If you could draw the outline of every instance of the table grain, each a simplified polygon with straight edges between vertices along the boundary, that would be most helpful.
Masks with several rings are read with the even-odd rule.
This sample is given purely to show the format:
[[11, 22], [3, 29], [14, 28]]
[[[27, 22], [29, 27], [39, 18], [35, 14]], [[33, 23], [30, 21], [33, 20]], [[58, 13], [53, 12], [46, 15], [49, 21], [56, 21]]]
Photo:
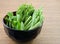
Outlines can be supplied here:
[[[8, 37], [5, 32], [4, 29], [2, 20], [4, 16], [5, 16], [7, 12], [12, 11], [16, 11], [19, 6], [24, 3], [31, 4], [37, 9], [40, 7], [43, 7], [43, 14], [45, 18], [44, 21], [43, 26], [41, 32], [33, 41], [26, 43], [27, 44], [60, 44], [60, 0], [0, 0], [0, 44], [18, 44], [18, 43], [17, 43]], [[20, 42], [19, 44], [22, 44]], [[24, 42], [24, 44], [25, 44], [25, 43]]]

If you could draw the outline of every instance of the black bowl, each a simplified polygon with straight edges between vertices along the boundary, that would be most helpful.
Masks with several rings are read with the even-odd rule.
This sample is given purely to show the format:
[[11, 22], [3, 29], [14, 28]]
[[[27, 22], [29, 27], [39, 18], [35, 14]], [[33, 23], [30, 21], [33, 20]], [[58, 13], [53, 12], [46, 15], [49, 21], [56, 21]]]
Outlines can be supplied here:
[[[3, 18], [3, 23], [4, 29], [7, 35], [14, 40], [18, 41], [25, 42], [32, 40], [40, 33], [42, 26], [35, 28], [36, 29], [26, 31], [16, 30], [9, 27], [5, 24], [5, 20], [4, 19], [7, 15]], [[16, 12], [13, 12], [14, 15], [16, 15]]]

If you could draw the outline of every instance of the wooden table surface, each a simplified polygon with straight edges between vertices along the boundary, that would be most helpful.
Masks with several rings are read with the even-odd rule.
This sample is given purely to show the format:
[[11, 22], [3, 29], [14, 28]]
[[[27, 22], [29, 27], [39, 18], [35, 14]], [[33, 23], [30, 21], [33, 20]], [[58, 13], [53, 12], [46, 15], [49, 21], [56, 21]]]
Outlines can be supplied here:
[[[6, 14], [9, 11], [14, 11], [17, 10], [18, 6], [24, 3], [27, 3], [27, 4], [32, 4], [36, 9], [39, 8], [41, 6], [43, 7], [43, 15], [44, 15], [45, 19], [44, 19], [44, 23], [40, 34], [37, 36], [37, 38], [35, 38], [35, 40], [31, 42], [27, 43], [26, 44], [60, 44], [60, 0], [0, 0], [0, 44], [19, 44], [10, 39], [6, 34], [4, 30], [2, 20], [3, 18]], [[21, 43], [20, 43], [21, 44]], [[25, 44], [25, 43], [24, 44]]]

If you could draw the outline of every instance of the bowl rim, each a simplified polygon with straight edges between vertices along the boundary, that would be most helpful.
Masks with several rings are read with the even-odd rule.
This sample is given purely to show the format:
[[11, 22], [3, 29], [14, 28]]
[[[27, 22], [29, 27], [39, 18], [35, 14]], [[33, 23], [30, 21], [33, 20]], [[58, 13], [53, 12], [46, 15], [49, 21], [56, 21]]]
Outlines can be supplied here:
[[[24, 31], [25, 32], [37, 30], [37, 29], [42, 27], [43, 23], [42, 24], [42, 25], [30, 30], [25, 31], [27, 30], [19, 30], [11, 28], [4, 23], [4, 20], [7, 15], [6, 14], [3, 18], [3, 26], [5, 26], [5, 27], [15, 31]], [[16, 12], [15, 10], [13, 13]]]

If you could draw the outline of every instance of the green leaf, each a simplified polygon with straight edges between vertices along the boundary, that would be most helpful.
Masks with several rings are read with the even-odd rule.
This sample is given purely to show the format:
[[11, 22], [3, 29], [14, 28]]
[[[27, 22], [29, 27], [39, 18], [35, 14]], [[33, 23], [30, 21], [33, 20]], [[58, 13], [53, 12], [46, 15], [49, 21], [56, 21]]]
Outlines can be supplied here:
[[31, 28], [34, 24], [34, 23], [36, 16], [35, 11], [32, 17], [32, 19]]
[[13, 15], [13, 13], [12, 12], [8, 12], [7, 14], [11, 19]]
[[5, 22], [8, 27], [8, 23], [9, 21], [7, 15], [5, 18]]
[[29, 20], [31, 21], [27, 23], [25, 27], [25, 30], [28, 30], [31, 26], [31, 24], [32, 20]]
[[12, 21], [12, 28], [16, 28], [17, 22], [18, 21]]
[[30, 21], [32, 17], [30, 15], [29, 18], [25, 21], [24, 25], [25, 25]]
[[39, 16], [35, 19], [34, 24], [35, 25], [39, 20]]
[[19, 30], [24, 30], [24, 24], [25, 23], [21, 22], [21, 29]]
[[22, 20], [20, 19], [20, 15], [17, 14], [16, 17], [17, 15], [17, 21], [18, 21]]
[[17, 16], [13, 16], [12, 19], [12, 21], [17, 21]]
[[20, 30], [21, 26], [20, 22], [17, 22], [16, 29], [19, 30]]
[[40, 17], [40, 21], [42, 25], [44, 18], [44, 17], [42, 14]]
[[37, 23], [28, 30], [31, 30], [40, 26], [41, 26], [40, 23], [41, 25], [40, 21]]

